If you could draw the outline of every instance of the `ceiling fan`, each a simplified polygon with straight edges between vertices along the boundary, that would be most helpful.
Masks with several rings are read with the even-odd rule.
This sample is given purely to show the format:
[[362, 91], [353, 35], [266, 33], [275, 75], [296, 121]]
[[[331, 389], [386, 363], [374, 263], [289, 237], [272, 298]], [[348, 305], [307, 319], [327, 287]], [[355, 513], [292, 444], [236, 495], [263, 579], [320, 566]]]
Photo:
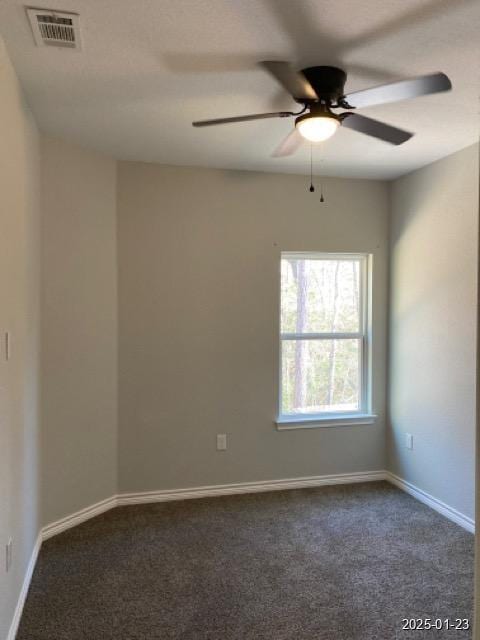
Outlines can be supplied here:
[[[340, 68], [329, 66], [315, 66], [295, 71], [287, 61], [264, 61], [259, 64], [278, 81], [303, 108], [299, 112], [283, 111], [192, 122], [193, 126], [200, 127], [270, 118], [283, 118], [295, 116], [295, 127], [274, 152], [272, 156], [279, 157], [292, 155], [305, 140], [312, 142], [319, 142], [330, 138], [336, 131], [340, 125], [394, 145], [402, 144], [412, 137], [413, 133], [392, 126], [382, 122], [353, 112], [354, 109], [397, 101], [450, 90], [452, 86], [448, 77], [440, 72], [370, 88], [345, 95], [344, 90], [347, 74]], [[347, 109], [342, 113], [334, 113], [333, 109]]]

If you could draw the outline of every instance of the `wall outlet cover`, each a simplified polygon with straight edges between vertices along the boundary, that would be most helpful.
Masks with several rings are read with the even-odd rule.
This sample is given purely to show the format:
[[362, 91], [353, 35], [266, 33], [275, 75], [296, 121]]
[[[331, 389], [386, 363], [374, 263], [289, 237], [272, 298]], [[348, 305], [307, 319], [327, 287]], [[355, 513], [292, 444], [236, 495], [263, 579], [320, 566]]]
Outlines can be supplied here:
[[11, 356], [11, 337], [10, 332], [7, 331], [5, 334], [4, 341], [5, 355], [5, 359], [6, 361], [10, 360]]
[[6, 571], [7, 573], [10, 569], [12, 564], [13, 556], [12, 554], [13, 550], [13, 538], [10, 538], [7, 543], [6, 546], [6, 551], [5, 562]]
[[227, 435], [225, 434], [217, 434], [217, 449], [218, 451], [222, 451], [227, 449]]

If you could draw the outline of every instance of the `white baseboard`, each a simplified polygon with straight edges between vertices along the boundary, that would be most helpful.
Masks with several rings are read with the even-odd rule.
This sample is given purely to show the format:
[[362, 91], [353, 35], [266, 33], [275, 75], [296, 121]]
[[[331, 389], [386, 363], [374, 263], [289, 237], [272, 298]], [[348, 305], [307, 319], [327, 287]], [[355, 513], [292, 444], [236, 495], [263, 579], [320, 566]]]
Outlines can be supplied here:
[[384, 480], [386, 476], [385, 471], [373, 471], [348, 474], [341, 474], [296, 478], [257, 482], [252, 482], [196, 487], [191, 488], [121, 494], [117, 496], [117, 505], [123, 505], [141, 504], [228, 495], [243, 494], [281, 490], [363, 482]]
[[471, 518], [465, 515], [407, 481], [390, 472], [386, 472], [386, 480], [393, 484], [415, 498], [462, 527], [471, 533], [475, 533], [475, 521]]
[[44, 526], [41, 533], [43, 541], [51, 537], [80, 524], [115, 507], [117, 504], [117, 499], [116, 495], [87, 507], [59, 520]]
[[472, 533], [476, 532], [474, 519], [468, 517], [405, 480], [386, 470], [296, 478], [257, 482], [249, 482], [178, 489], [120, 494], [106, 499], [50, 524], [42, 529], [36, 541], [25, 575], [24, 580], [8, 635], [6, 640], [15, 640], [23, 609], [40, 548], [43, 541], [80, 524], [117, 506], [191, 499], [227, 495], [243, 494], [302, 488], [386, 480]]
[[381, 470], [375, 471], [294, 478], [256, 482], [237, 483], [155, 491], [125, 493], [114, 496], [90, 506], [44, 527], [41, 533], [42, 541], [47, 539], [111, 509], [117, 506], [183, 500], [228, 495], [233, 495], [313, 487], [374, 481], [386, 480], [467, 530], [473, 533], [475, 529], [475, 524], [473, 519], [465, 515], [405, 480], [388, 471]]
[[25, 573], [24, 579], [15, 610], [11, 625], [6, 640], [15, 640], [24, 606], [27, 596], [31, 580], [41, 546], [42, 542], [42, 537], [40, 533], [37, 538]]

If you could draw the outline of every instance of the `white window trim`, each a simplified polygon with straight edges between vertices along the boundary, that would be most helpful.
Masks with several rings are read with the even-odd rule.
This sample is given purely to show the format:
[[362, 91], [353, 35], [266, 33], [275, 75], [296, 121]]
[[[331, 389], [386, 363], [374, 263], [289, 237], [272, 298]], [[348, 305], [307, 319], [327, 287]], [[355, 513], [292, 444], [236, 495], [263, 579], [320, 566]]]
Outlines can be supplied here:
[[[281, 333], [281, 294], [279, 298], [279, 353], [278, 416], [275, 422], [278, 430], [287, 430], [324, 427], [331, 427], [374, 424], [377, 416], [372, 412], [372, 271], [373, 255], [361, 253], [293, 252], [282, 252], [281, 257], [315, 260], [346, 260], [359, 259], [361, 268], [360, 279], [360, 321], [361, 325], [358, 332], [344, 333], [311, 333], [307, 334]], [[360, 405], [358, 411], [311, 414], [282, 414], [282, 344], [284, 340], [305, 339], [358, 339], [362, 340], [360, 363], [360, 386], [361, 390]]]
[[275, 423], [278, 431], [288, 430], [305, 429], [329, 427], [338, 427], [362, 425], [370, 425], [376, 423], [377, 414], [364, 414], [356, 413], [354, 414], [335, 414], [311, 416], [310, 415], [303, 418], [299, 415], [294, 418], [278, 418]]

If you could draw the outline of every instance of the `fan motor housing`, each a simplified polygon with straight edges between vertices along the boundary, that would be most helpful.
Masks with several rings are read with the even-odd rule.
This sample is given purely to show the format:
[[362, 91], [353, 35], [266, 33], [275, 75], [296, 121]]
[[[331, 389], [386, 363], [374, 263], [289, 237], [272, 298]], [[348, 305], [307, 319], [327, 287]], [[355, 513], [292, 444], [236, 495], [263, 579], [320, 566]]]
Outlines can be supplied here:
[[331, 111], [328, 105], [315, 103], [308, 106], [309, 112], [298, 116], [295, 120], [295, 124], [296, 128], [301, 121], [306, 120], [312, 118], [318, 118], [323, 117], [337, 120], [341, 124], [342, 120], [341, 116], [336, 114]]
[[328, 102], [333, 102], [344, 96], [344, 86], [348, 75], [340, 68], [328, 66], [315, 66], [302, 69], [302, 72], [312, 86], [320, 100], [324, 100]]

